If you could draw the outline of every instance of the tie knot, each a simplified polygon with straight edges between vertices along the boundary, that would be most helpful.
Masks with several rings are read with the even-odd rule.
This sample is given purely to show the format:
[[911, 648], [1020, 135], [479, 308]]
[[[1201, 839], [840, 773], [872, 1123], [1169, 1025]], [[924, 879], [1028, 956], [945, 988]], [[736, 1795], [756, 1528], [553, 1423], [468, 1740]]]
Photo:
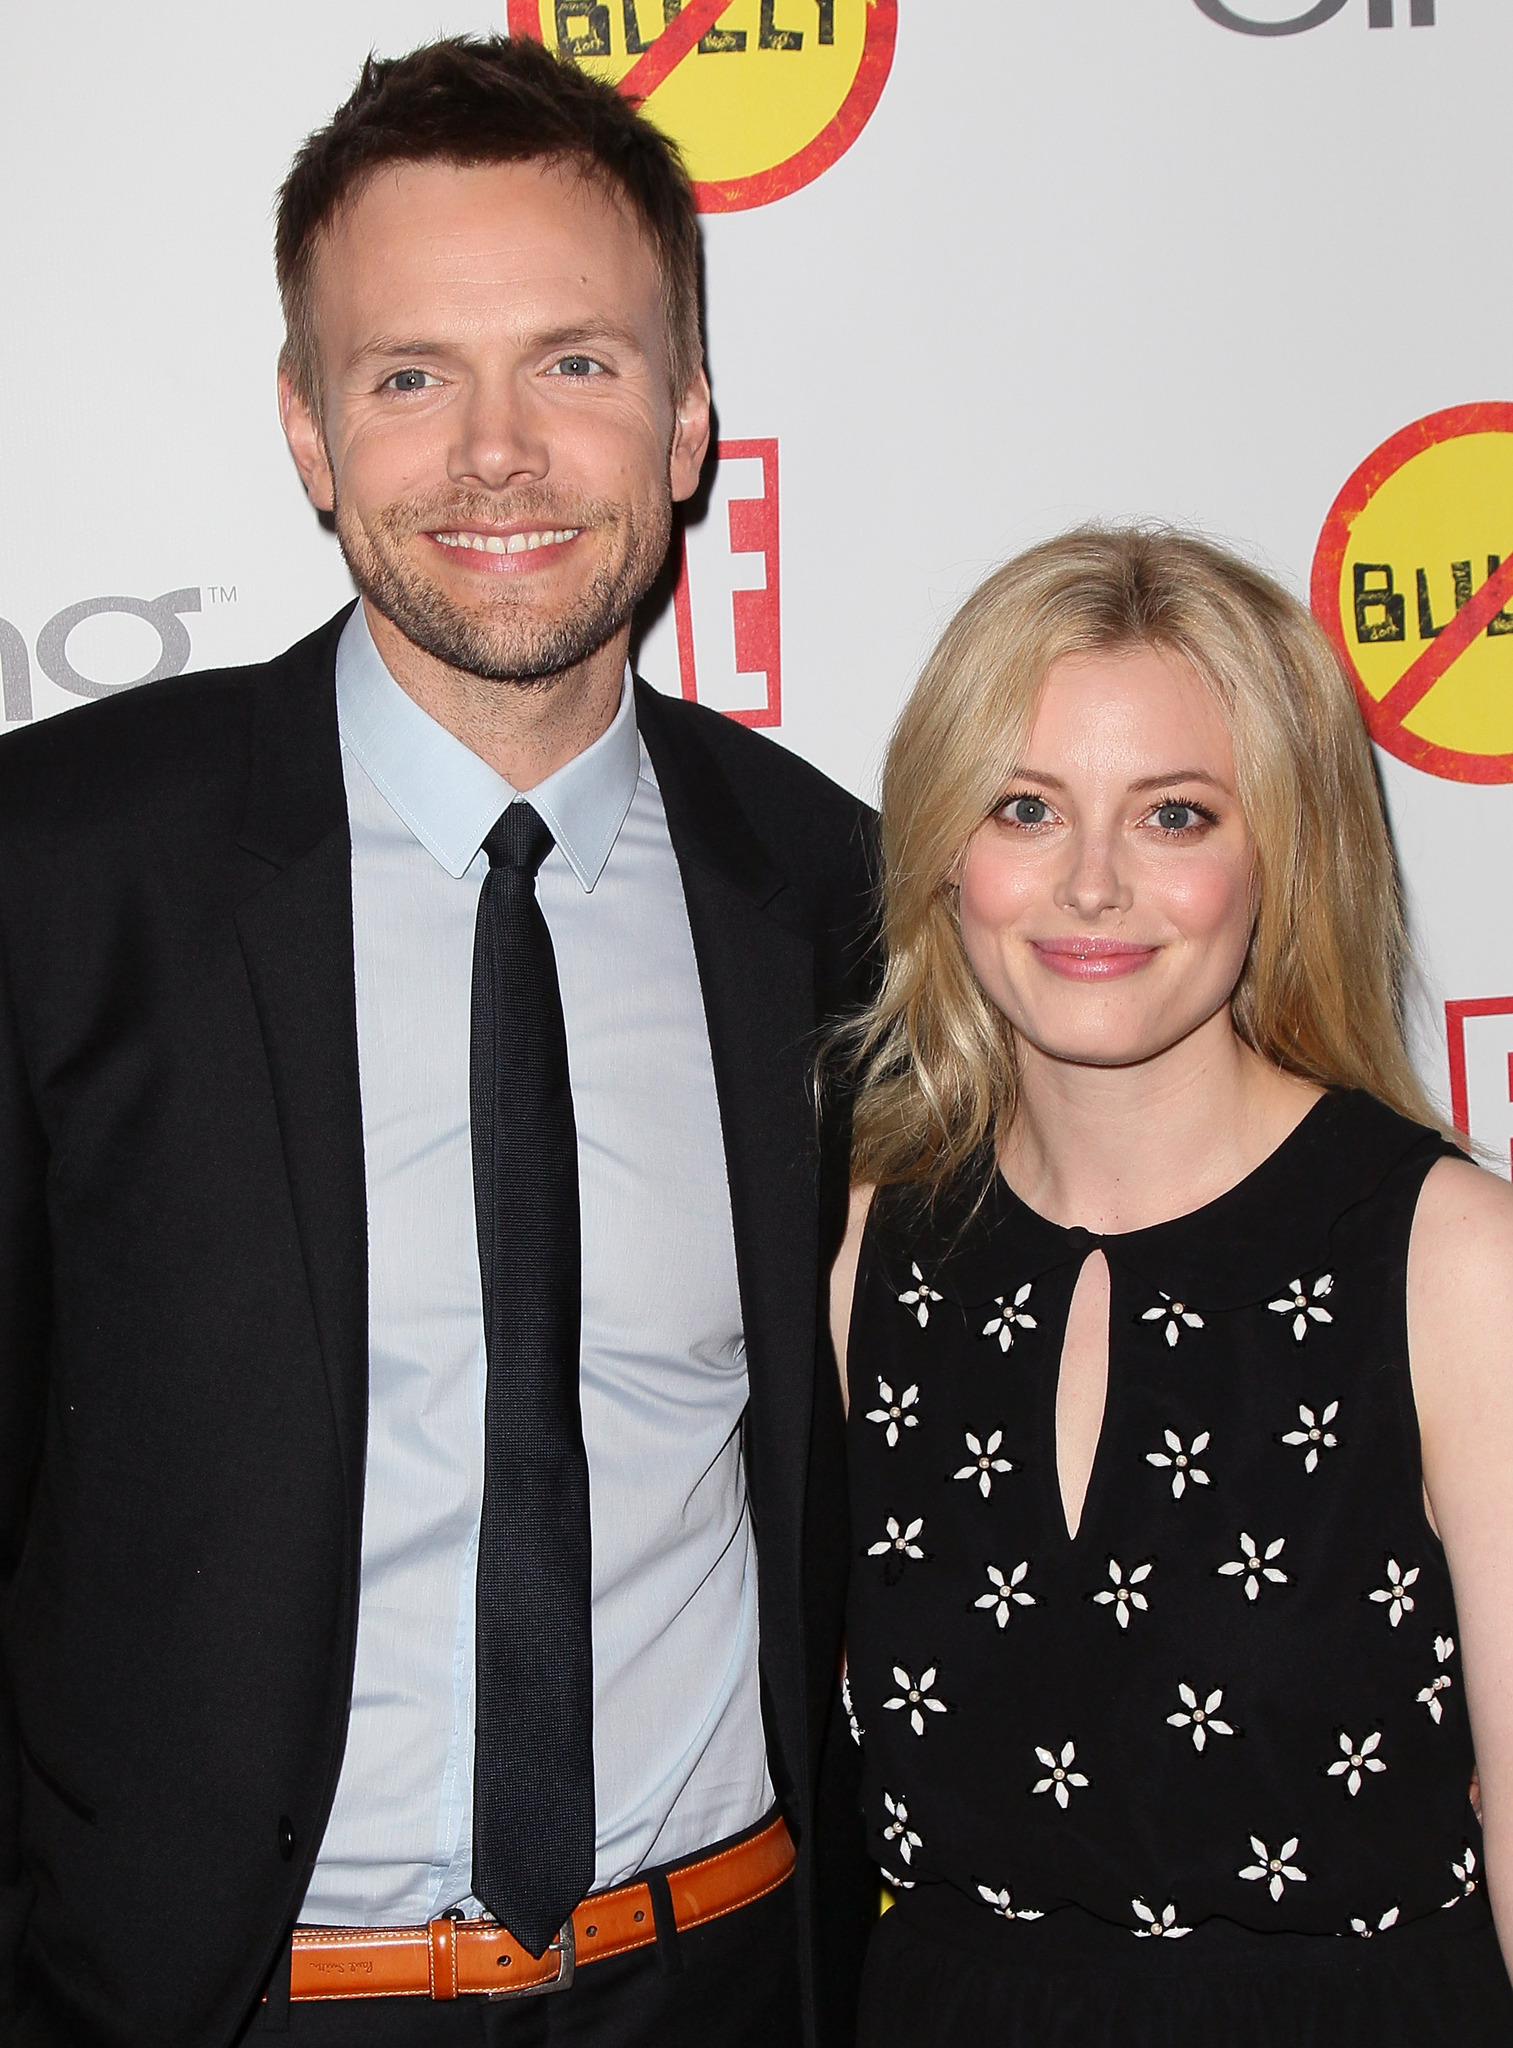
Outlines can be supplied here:
[[555, 842], [551, 830], [528, 801], [517, 798], [504, 812], [482, 843], [492, 867], [507, 867], [522, 870], [533, 879]]

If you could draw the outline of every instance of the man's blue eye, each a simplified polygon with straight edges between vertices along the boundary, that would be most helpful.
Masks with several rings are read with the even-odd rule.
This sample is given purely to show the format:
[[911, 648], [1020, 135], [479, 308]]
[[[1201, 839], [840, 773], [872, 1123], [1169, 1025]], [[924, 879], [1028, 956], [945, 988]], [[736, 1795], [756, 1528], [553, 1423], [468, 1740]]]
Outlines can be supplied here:
[[420, 369], [408, 368], [395, 373], [389, 381], [392, 389], [409, 393], [427, 388], [428, 373]]
[[575, 378], [585, 378], [594, 374], [600, 367], [595, 360], [584, 355], [572, 355], [560, 360], [556, 366], [557, 372], [562, 375]]

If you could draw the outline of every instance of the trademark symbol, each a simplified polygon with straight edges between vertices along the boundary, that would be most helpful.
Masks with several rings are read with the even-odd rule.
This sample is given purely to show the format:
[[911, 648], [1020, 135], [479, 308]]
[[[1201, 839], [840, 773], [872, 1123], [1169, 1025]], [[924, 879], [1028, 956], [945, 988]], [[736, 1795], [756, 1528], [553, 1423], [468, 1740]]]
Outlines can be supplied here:
[[205, 587], [206, 597], [211, 605], [221, 605], [235, 603], [237, 599], [237, 586], [212, 585]]

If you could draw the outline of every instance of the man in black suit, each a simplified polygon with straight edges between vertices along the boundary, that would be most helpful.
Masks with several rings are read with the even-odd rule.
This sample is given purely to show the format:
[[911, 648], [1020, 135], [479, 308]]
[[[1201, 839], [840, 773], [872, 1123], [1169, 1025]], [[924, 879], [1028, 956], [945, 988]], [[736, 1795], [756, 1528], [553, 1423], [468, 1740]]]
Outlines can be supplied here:
[[629, 678], [630, 617], [667, 553], [672, 505], [694, 490], [709, 442], [692, 199], [669, 147], [612, 92], [528, 43], [449, 41], [366, 70], [349, 104], [303, 148], [280, 201], [284, 427], [311, 502], [332, 514], [361, 602], [269, 664], [152, 685], [17, 734], [0, 749], [0, 1957], [0, 2039], [81, 2048], [250, 2042], [779, 2044], [843, 2038], [866, 1914], [837, 1676], [846, 1552], [841, 1416], [822, 1329], [823, 1275], [845, 1216], [845, 1130], [815, 1116], [809, 1077], [820, 1030], [866, 994], [872, 891], [864, 809], [783, 749]]

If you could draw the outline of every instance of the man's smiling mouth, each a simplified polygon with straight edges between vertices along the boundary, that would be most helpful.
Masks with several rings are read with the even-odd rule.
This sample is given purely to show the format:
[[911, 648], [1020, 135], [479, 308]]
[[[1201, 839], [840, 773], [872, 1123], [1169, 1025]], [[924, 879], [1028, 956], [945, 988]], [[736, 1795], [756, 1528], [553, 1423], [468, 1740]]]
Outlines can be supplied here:
[[543, 546], [562, 544], [576, 538], [582, 529], [565, 528], [522, 531], [505, 534], [470, 531], [443, 531], [431, 533], [430, 538], [442, 546], [491, 554], [515, 554], [534, 550]]

